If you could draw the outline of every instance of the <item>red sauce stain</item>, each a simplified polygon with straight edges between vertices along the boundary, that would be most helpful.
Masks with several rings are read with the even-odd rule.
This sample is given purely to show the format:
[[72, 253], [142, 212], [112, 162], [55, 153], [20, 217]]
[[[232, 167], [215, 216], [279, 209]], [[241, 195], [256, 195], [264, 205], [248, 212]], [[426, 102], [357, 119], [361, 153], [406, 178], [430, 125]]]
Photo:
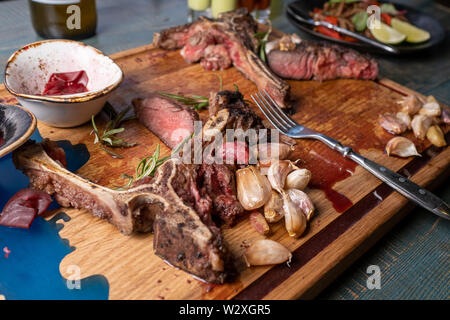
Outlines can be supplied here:
[[191, 280], [187, 279], [187, 283], [190, 284], [192, 281]]
[[5, 246], [3, 249], [4, 253], [5, 253], [4, 257], [7, 258], [10, 256], [8, 255], [12, 252], [8, 249], [9, 248]]
[[158, 284], [162, 282], [162, 280], [157, 280], [157, 282]]
[[80, 93], [88, 91], [87, 87], [88, 79], [87, 73], [83, 70], [79, 71], [58, 73], [52, 73], [42, 93], [43, 96], [50, 95], [64, 95]]
[[141, 58], [137, 57], [136, 59], [135, 57], [135, 61], [139, 63], [143, 61]]
[[162, 300], [166, 299], [164, 298], [166, 297], [158, 295], [157, 298], [158, 298]]
[[335, 210], [340, 213], [350, 208], [353, 204], [346, 196], [333, 189], [333, 186], [338, 182], [351, 176], [353, 173], [357, 164], [354, 162], [345, 158], [339, 153], [325, 146], [316, 146], [318, 147], [302, 154], [299, 158], [301, 161], [299, 162], [300, 166], [306, 168], [311, 171], [311, 179], [309, 187], [321, 190], [325, 193], [326, 198], [331, 202]]

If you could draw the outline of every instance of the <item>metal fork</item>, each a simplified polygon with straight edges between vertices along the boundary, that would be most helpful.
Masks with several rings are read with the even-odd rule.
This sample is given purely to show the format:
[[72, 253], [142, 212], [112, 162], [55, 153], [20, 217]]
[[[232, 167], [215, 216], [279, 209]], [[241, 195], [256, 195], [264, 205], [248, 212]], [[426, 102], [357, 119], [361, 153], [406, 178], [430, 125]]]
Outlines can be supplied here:
[[345, 157], [351, 159], [407, 198], [435, 214], [446, 219], [450, 219], [450, 209], [448, 204], [430, 192], [401, 175], [356, 153], [352, 148], [343, 146], [340, 142], [299, 124], [289, 117], [277, 104], [265, 90], [262, 92], [256, 93], [250, 96], [271, 124], [282, 133], [290, 137], [299, 139], [306, 138], [320, 140], [331, 148], [339, 152]]

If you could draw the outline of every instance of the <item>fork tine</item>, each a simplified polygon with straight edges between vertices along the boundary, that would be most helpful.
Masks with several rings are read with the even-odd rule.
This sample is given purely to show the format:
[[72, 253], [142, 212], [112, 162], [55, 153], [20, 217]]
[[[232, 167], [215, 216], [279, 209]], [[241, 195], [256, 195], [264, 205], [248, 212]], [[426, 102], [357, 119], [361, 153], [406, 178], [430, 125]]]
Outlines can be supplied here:
[[292, 120], [278, 105], [273, 99], [267, 91], [267, 90], [264, 89], [264, 91], [266, 95], [270, 100], [277, 110], [282, 118], [292, 126], [294, 126], [299, 125], [299, 124]]
[[265, 105], [278, 120], [279, 121], [284, 124], [287, 129], [289, 130], [292, 126], [290, 123], [291, 122], [286, 121], [282, 115], [283, 112], [278, 111], [267, 99], [262, 91], [260, 91], [259, 94], [262, 97], [266, 103]]
[[264, 103], [260, 99], [257, 93], [253, 94], [255, 95], [251, 95], [251, 97], [256, 104], [267, 119], [273, 126], [283, 132], [287, 132], [286, 128], [282, 125], [274, 118], [273, 117], [265, 107]]

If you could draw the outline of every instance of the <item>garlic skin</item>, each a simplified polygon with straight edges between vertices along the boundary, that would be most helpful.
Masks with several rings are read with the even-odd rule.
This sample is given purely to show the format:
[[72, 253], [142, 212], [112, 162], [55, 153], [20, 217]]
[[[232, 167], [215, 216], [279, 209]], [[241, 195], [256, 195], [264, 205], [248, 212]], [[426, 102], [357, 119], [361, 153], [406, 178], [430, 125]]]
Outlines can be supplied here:
[[441, 114], [441, 110], [440, 105], [436, 102], [427, 102], [427, 103], [423, 105], [421, 109], [419, 110], [419, 114], [428, 115], [426, 116], [433, 117], [439, 117]]
[[414, 133], [415, 137], [423, 140], [425, 137], [428, 130], [432, 123], [432, 118], [422, 114], [419, 114], [415, 115], [411, 123], [412, 129]]
[[422, 106], [422, 103], [418, 97], [414, 95], [407, 95], [409, 96], [402, 97], [397, 103], [401, 105], [402, 107], [401, 111], [410, 115], [414, 115], [415, 114], [419, 111]]
[[311, 200], [308, 195], [304, 192], [300, 190], [296, 189], [288, 189], [286, 192], [288, 195], [290, 199], [295, 205], [299, 207], [305, 216], [307, 221], [310, 221], [314, 213], [314, 206]]
[[237, 196], [239, 201], [245, 210], [253, 210], [262, 207], [266, 202], [270, 200], [271, 194], [271, 187], [269, 182], [267, 178], [263, 175], [253, 166], [249, 166], [242, 169], [236, 170]]
[[311, 172], [307, 169], [296, 169], [288, 174], [286, 178], [285, 187], [287, 189], [295, 189], [302, 190], [306, 188], [311, 178]]
[[280, 160], [272, 163], [267, 172], [267, 177], [273, 189], [274, 189], [281, 194], [284, 188], [287, 175], [294, 169], [292, 162], [288, 160]]
[[434, 145], [438, 147], [443, 147], [447, 145], [444, 135], [441, 129], [438, 125], [432, 125], [428, 130], [426, 134], [427, 139]]
[[271, 198], [270, 199], [264, 206], [264, 216], [267, 222], [272, 223], [278, 222], [280, 220], [284, 217], [283, 202], [283, 201], [278, 192], [272, 190]]
[[393, 155], [399, 156], [400, 157], [421, 156], [417, 151], [415, 146], [413, 142], [410, 140], [404, 137], [395, 137], [388, 141], [388, 142], [385, 149], [388, 156]]
[[300, 237], [304, 232], [306, 228], [307, 224], [307, 220], [305, 215], [302, 211], [299, 205], [297, 205], [292, 201], [290, 197], [287, 193], [283, 192], [282, 194], [283, 200], [283, 207], [285, 215], [285, 227], [288, 232], [289, 236], [296, 238]]
[[408, 113], [402, 112], [398, 112], [396, 115], [397, 119], [398, 119], [406, 125], [408, 129], [411, 129], [411, 118]]
[[450, 107], [446, 107], [446, 106], [442, 109], [441, 116], [441, 121], [446, 124], [450, 124]]
[[399, 119], [398, 119], [396, 115], [389, 113], [383, 113], [385, 114], [380, 114], [378, 118], [378, 122], [384, 129], [390, 133], [395, 134], [400, 134], [406, 131], [408, 126]]
[[279, 243], [275, 241], [267, 239], [262, 239], [254, 242], [248, 247], [245, 253], [244, 257], [246, 261], [248, 267], [253, 266], [280, 264], [286, 262], [290, 262], [292, 255], [290, 251], [285, 247]]

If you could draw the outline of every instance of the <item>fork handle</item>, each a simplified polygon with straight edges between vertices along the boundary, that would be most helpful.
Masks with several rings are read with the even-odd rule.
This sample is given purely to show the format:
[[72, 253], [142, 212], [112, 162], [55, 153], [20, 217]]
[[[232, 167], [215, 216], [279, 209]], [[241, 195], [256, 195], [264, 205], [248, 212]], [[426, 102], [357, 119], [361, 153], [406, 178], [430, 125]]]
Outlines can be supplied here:
[[332, 148], [338, 151], [346, 157], [354, 161], [394, 189], [410, 200], [439, 216], [444, 218], [450, 220], [450, 209], [448, 204], [435, 195], [401, 175], [375, 162], [370, 160], [355, 152], [352, 148], [343, 146], [342, 144], [335, 140], [323, 135], [320, 135], [315, 137], [317, 138]]

